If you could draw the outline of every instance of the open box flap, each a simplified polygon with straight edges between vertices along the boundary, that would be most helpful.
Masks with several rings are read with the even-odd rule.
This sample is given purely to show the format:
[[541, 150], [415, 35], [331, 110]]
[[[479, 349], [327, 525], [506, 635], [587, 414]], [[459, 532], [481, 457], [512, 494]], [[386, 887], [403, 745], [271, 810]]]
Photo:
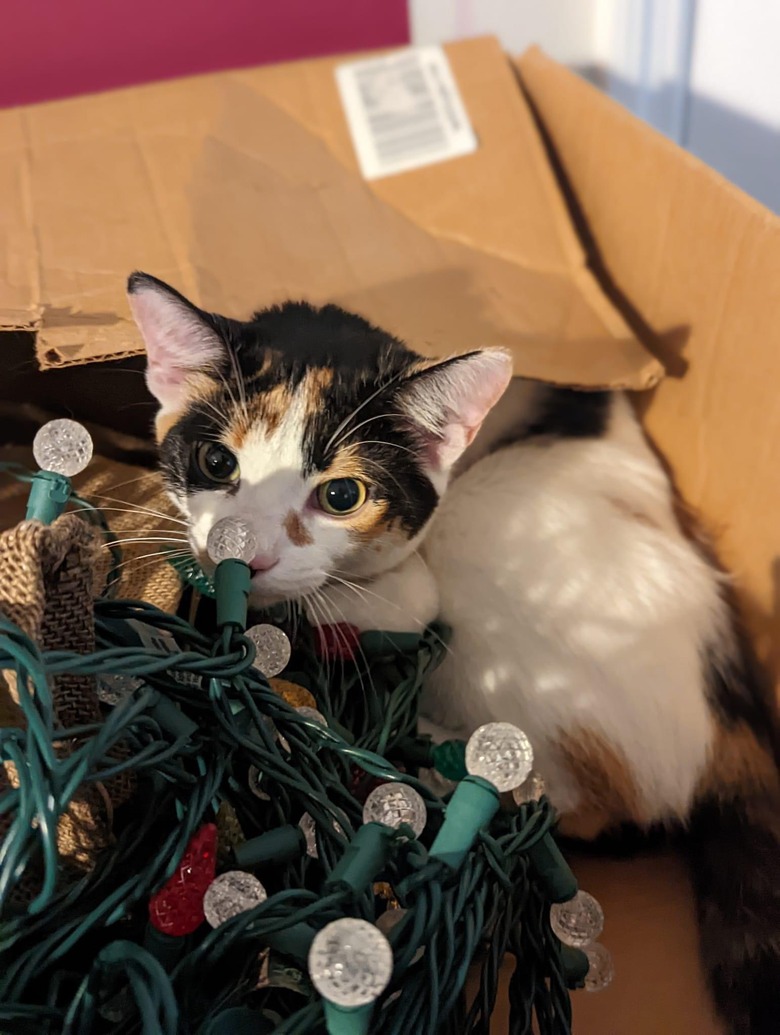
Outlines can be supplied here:
[[0, 134], [6, 153], [2, 174], [7, 204], [0, 257], [0, 324], [6, 328], [26, 327], [37, 331], [37, 357], [43, 368], [137, 354], [141, 349], [123, 297], [127, 272], [140, 267], [173, 283], [202, 305], [240, 316], [287, 295], [340, 301], [391, 329], [424, 354], [439, 355], [483, 345], [505, 345], [513, 350], [517, 374], [585, 387], [650, 387], [662, 376], [662, 367], [638, 341], [591, 276], [529, 111], [497, 42], [483, 39], [448, 46], [447, 52], [480, 144], [474, 154], [370, 183], [359, 176], [329, 60], [203, 77], [0, 113]]
[[643, 402], [645, 425], [671, 469], [682, 496], [716, 538], [721, 559], [734, 574], [742, 605], [761, 656], [780, 682], [780, 485], [777, 474], [777, 445], [780, 435], [780, 219], [691, 155], [647, 127], [614, 102], [534, 48], [519, 61], [520, 75], [543, 123], [596, 246], [605, 273], [652, 335], [672, 326], [682, 329], [678, 341], [663, 357], [671, 375]]

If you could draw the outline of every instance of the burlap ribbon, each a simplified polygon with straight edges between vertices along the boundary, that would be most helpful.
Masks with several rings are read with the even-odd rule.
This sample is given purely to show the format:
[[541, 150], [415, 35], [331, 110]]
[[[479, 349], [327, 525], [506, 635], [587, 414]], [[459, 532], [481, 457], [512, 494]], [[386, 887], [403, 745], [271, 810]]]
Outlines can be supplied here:
[[[51, 526], [26, 521], [0, 534], [0, 611], [43, 649], [64, 649], [86, 654], [95, 650], [93, 605], [102, 566], [99, 534], [75, 514], [65, 514]], [[110, 844], [112, 807], [127, 799], [133, 788], [132, 773], [115, 776], [105, 784], [82, 784], [60, 818], [57, 831], [58, 848], [64, 874], [90, 868], [100, 850]], [[67, 674], [56, 678], [52, 690], [57, 727], [65, 729], [102, 720], [93, 677]], [[4, 725], [25, 725], [13, 672], [0, 673], [0, 722]], [[27, 898], [36, 892], [37, 878], [32, 865], [18, 889], [17, 897]], [[0, 791], [18, 783], [18, 774], [9, 762], [0, 771]], [[61, 758], [73, 749], [72, 742], [64, 741], [55, 745]], [[0, 817], [0, 839], [6, 832], [12, 819], [7, 813]], [[118, 746], [115, 757], [122, 755]]]

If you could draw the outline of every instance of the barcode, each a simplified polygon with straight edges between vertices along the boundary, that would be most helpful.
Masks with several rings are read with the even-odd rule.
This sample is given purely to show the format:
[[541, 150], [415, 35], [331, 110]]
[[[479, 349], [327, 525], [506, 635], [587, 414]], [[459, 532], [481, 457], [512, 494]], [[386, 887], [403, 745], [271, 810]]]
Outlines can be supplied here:
[[467, 154], [475, 150], [477, 142], [444, 51], [436, 46], [405, 50], [385, 57], [340, 65], [336, 71], [338, 85], [361, 170], [367, 179], [377, 178]]

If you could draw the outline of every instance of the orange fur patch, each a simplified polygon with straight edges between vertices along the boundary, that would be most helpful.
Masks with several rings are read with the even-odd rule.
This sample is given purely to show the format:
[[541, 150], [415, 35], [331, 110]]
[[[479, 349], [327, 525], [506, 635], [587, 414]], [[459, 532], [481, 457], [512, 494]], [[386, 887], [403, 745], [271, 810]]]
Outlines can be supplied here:
[[260, 424], [268, 434], [272, 434], [279, 426], [292, 401], [292, 394], [287, 384], [279, 384], [267, 391], [255, 395], [248, 399], [245, 407], [238, 401], [235, 406], [230, 429], [224, 443], [235, 451], [241, 448], [250, 430]]
[[[360, 541], [370, 542], [390, 532], [390, 525], [385, 519], [387, 508], [386, 502], [369, 499], [360, 510], [356, 511], [354, 515], [346, 516], [341, 519], [350, 532]], [[340, 478], [353, 478], [369, 484], [371, 480], [368, 466], [359, 455], [357, 446], [349, 445], [339, 451], [323, 477], [323, 481]]]
[[[235, 402], [231, 428], [225, 440], [225, 444], [235, 451], [241, 448], [250, 430], [258, 425], [262, 427], [267, 434], [272, 434], [278, 427], [293, 401], [293, 393], [287, 383], [274, 385], [269, 390], [252, 395], [248, 398], [245, 408], [239, 399]], [[323, 392], [333, 381], [333, 371], [323, 368], [317, 368], [310, 371], [296, 392], [302, 392], [304, 396], [304, 406], [306, 413], [313, 413], [323, 405]]]
[[580, 789], [581, 799], [576, 812], [562, 816], [560, 826], [564, 835], [591, 840], [602, 832], [626, 822], [634, 822], [644, 826], [650, 819], [632, 776], [627, 760], [598, 733], [585, 729], [562, 736], [558, 748], [564, 764]]
[[780, 777], [770, 754], [764, 746], [760, 744], [752, 730], [743, 722], [738, 722], [731, 728], [717, 726], [707, 765], [697, 787], [697, 797], [714, 797], [729, 801], [738, 795], [748, 799], [768, 793], [773, 794], [780, 792]]
[[187, 377], [186, 386], [188, 390], [188, 395], [186, 403], [174, 412], [156, 416], [155, 429], [156, 441], [159, 445], [173, 426], [181, 420], [192, 406], [197, 402], [208, 397], [214, 391], [214, 382], [206, 375], [192, 375]]
[[299, 515], [295, 512], [291, 510], [285, 519], [284, 523], [284, 527], [290, 541], [297, 546], [304, 546], [309, 545], [313, 542], [313, 538], [303, 523]]
[[387, 506], [385, 502], [369, 500], [362, 508], [353, 515], [345, 519], [351, 534], [362, 541], [369, 542], [386, 535], [391, 531], [391, 524], [385, 520]]

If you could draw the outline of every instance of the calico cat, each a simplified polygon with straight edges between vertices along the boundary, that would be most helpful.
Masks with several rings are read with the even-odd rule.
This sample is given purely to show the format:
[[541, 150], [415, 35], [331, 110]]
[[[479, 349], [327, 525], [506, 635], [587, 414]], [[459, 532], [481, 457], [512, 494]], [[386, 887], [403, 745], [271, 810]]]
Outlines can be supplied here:
[[775, 717], [726, 603], [726, 581], [699, 546], [681, 532], [668, 479], [622, 394], [576, 392], [511, 378], [511, 358], [501, 350], [480, 350], [438, 362], [426, 361], [392, 336], [340, 308], [292, 302], [263, 311], [244, 322], [201, 311], [156, 278], [136, 272], [129, 279], [129, 302], [147, 348], [147, 384], [159, 403], [156, 426], [161, 467], [171, 496], [187, 519], [192, 549], [208, 570], [205, 543], [210, 526], [228, 514], [249, 519], [260, 544], [253, 562], [252, 603], [299, 600], [315, 624], [350, 622], [362, 628], [411, 629], [439, 616], [453, 628], [452, 650], [430, 681], [423, 704], [431, 722], [465, 734], [482, 722], [505, 719], [525, 729], [565, 831], [588, 839], [624, 823], [686, 825], [698, 902], [703, 954], [717, 1004], [732, 1033], [763, 1035], [780, 1030], [780, 818]]

